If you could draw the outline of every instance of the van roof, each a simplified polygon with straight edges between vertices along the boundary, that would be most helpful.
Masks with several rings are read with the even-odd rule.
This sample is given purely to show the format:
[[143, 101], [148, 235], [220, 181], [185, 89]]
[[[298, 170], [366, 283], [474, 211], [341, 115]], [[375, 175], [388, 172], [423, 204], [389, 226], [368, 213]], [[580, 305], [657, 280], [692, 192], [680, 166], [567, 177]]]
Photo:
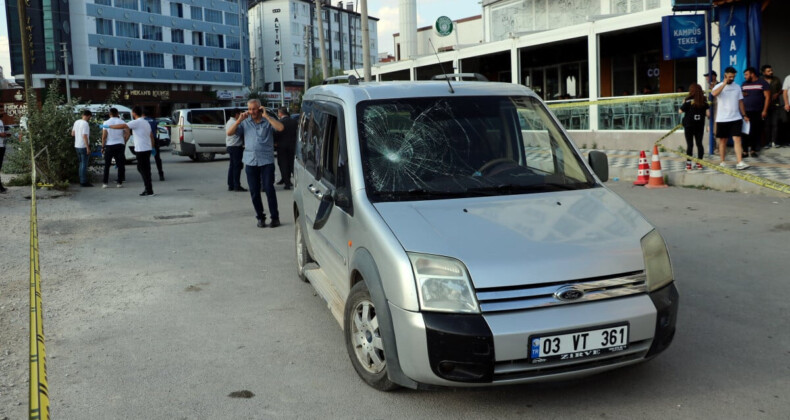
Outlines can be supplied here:
[[310, 88], [305, 96], [305, 100], [312, 100], [330, 97], [338, 97], [348, 102], [355, 103], [368, 100], [399, 98], [431, 97], [468, 96], [536, 96], [532, 91], [525, 87], [517, 84], [496, 82], [485, 83], [477, 82], [451, 82], [455, 93], [450, 93], [447, 81], [401, 81], [399, 82], [382, 82], [360, 83], [360, 85], [336, 84], [321, 85]]
[[80, 111], [87, 108], [93, 112], [96, 112], [103, 109], [116, 108], [120, 112], [124, 112], [131, 113], [132, 109], [122, 105], [114, 104], [110, 105], [102, 104], [92, 104], [88, 105], [76, 105], [75, 108], [76, 110]]

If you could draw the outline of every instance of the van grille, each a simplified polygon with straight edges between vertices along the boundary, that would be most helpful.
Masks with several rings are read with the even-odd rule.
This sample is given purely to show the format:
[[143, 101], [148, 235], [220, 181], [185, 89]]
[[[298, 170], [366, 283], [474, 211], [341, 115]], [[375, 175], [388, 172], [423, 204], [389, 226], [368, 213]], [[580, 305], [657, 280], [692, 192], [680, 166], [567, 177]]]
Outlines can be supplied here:
[[[525, 310], [608, 299], [645, 293], [647, 292], [646, 277], [644, 271], [608, 277], [587, 279], [546, 284], [532, 285], [527, 287], [507, 288], [495, 288], [477, 289], [476, 293], [481, 312], [485, 313], [520, 310]], [[575, 290], [581, 297], [564, 300], [558, 297], [561, 292], [568, 289]]]

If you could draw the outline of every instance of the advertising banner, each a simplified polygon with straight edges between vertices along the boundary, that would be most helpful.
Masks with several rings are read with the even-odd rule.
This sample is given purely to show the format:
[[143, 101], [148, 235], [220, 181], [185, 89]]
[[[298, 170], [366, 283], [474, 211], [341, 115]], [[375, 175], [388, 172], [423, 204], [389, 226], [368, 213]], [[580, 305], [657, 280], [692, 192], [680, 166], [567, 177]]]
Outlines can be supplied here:
[[663, 59], [668, 60], [688, 58], [693, 58], [705, 56], [705, 48], [706, 44], [705, 33], [705, 22], [704, 15], [676, 15], [662, 17]]
[[734, 67], [737, 71], [735, 82], [742, 86], [744, 79], [743, 72], [748, 66], [748, 43], [747, 6], [741, 5], [733, 5], [725, 7], [721, 7], [719, 15], [720, 31], [720, 42], [721, 72], [719, 73], [723, 79], [724, 69], [728, 67]]

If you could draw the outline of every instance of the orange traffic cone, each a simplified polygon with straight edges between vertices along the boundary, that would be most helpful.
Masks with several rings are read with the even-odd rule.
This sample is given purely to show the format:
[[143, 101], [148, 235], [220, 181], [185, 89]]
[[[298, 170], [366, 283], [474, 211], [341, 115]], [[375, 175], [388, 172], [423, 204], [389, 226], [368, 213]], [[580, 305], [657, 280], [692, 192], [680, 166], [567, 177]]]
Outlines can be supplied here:
[[638, 167], [638, 179], [632, 184], [639, 186], [648, 184], [649, 173], [650, 171], [647, 161], [645, 151], [640, 151], [640, 155]]
[[649, 175], [649, 181], [645, 188], [666, 188], [667, 186], [664, 182], [661, 168], [661, 164], [659, 158], [658, 146], [654, 144], [654, 148], [652, 158], [651, 167]]

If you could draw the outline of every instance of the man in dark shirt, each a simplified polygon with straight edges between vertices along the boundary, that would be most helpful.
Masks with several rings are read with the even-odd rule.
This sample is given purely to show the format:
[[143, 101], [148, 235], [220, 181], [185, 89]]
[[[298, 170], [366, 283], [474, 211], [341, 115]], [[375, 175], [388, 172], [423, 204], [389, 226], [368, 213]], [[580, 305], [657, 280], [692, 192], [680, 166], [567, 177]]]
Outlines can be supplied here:
[[745, 133], [744, 156], [756, 157], [761, 145], [761, 141], [764, 121], [767, 116], [768, 109], [770, 102], [770, 85], [759, 77], [755, 67], [748, 67], [744, 72], [745, 80], [742, 87], [743, 99], [746, 113], [749, 119], [750, 125], [748, 133]]
[[780, 98], [782, 94], [782, 84], [779, 77], [775, 77], [771, 65], [766, 64], [761, 67], [764, 81], [770, 85], [770, 102], [767, 117], [765, 122], [766, 144], [766, 148], [773, 147], [779, 147], [778, 143], [778, 135], [781, 118], [781, 113]]
[[298, 120], [291, 117], [285, 107], [278, 108], [278, 117], [280, 121], [284, 126], [283, 132], [275, 132], [275, 138], [278, 145], [278, 164], [281, 174], [281, 179], [277, 184], [284, 184], [284, 189], [288, 190], [292, 187], [291, 178], [293, 172], [296, 140], [298, 128]]

